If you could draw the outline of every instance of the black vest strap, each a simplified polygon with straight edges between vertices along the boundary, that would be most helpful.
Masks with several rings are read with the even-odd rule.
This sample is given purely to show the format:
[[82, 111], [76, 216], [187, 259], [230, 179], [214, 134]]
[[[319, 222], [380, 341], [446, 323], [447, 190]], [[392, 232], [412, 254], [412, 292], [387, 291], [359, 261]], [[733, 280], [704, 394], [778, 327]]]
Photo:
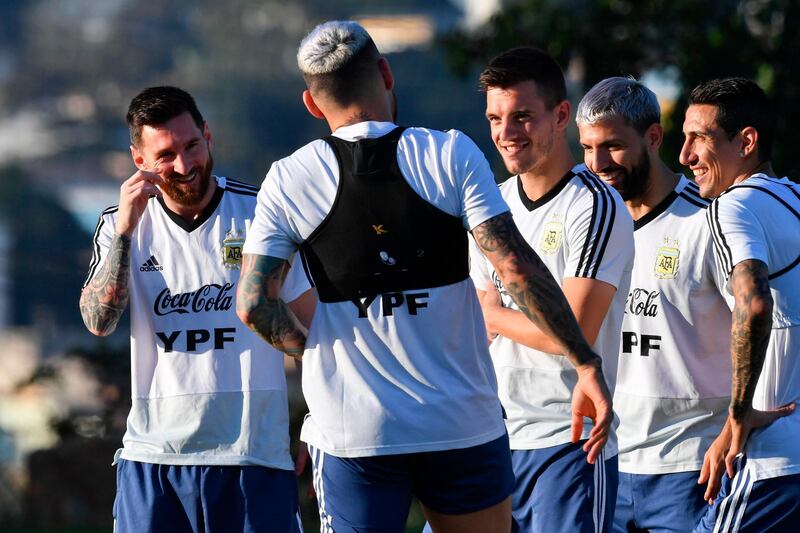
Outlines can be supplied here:
[[331, 136], [324, 138], [336, 154], [340, 172], [337, 194], [329, 214], [300, 247], [302, 259], [316, 287], [321, 302], [334, 302], [373, 297], [378, 294], [436, 287], [458, 282], [468, 278], [468, 250], [467, 235], [460, 218], [447, 214], [421, 198], [402, 177], [397, 161], [398, 142], [405, 128], [398, 127], [387, 135], [350, 142]]

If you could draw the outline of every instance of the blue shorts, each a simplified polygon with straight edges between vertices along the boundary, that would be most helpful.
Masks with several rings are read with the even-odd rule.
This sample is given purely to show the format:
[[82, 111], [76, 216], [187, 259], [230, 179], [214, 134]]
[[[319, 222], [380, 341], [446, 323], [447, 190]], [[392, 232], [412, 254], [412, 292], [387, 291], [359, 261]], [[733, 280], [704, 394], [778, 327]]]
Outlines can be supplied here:
[[313, 466], [313, 483], [316, 491], [322, 532], [334, 531], [338, 533], [362, 531], [404, 532], [412, 494], [425, 506], [434, 511], [446, 514], [465, 514], [488, 508], [505, 500], [512, 491], [513, 479], [507, 434], [498, 439], [478, 446], [463, 449], [355, 458], [339, 458], [309, 445]]
[[209, 532], [302, 532], [299, 520], [297, 487], [294, 472], [257, 466], [193, 466], [165, 465], [119, 460], [117, 466], [117, 493], [114, 505], [115, 533], [175, 533], [204, 531]]
[[620, 472], [616, 506], [614, 517], [614, 533], [624, 533], [641, 530], [656, 533], [686, 533], [692, 530], [705, 512], [708, 506], [704, 499], [705, 485], [698, 485], [699, 471], [682, 472], [653, 475], [633, 474]]
[[617, 487], [618, 460], [616, 456], [606, 460], [604, 451], [593, 466], [585, 461], [587, 455], [582, 449], [585, 440], [574, 444], [570, 443], [541, 449], [512, 451], [512, 462], [516, 480], [513, 494], [512, 511], [512, 532], [582, 532], [611, 531]]
[[735, 462], [735, 474], [732, 481], [725, 473], [722, 479], [722, 487], [713, 505], [707, 508], [706, 512], [694, 529], [695, 533], [713, 532], [718, 533], [738, 532], [743, 533], [759, 533], [763, 532], [778, 533], [795, 533], [800, 530], [800, 474], [790, 475], [754, 481], [750, 470], [746, 468], [746, 458], [740, 455]]

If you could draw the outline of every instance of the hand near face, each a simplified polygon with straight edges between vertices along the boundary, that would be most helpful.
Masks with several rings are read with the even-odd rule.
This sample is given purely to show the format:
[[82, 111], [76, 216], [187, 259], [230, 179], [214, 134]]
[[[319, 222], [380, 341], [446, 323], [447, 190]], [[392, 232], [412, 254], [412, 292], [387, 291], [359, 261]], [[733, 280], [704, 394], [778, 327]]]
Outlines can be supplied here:
[[157, 185], [163, 184], [163, 178], [154, 172], [140, 170], [135, 173], [121, 185], [116, 231], [119, 235], [131, 236], [137, 225], [146, 207], [148, 199], [152, 196], [160, 196], [161, 192]]

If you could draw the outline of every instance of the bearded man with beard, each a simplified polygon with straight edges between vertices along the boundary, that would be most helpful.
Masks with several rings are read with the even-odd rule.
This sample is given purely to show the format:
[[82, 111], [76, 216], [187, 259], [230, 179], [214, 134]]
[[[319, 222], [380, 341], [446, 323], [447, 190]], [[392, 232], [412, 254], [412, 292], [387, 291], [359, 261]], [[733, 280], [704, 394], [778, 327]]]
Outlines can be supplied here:
[[[238, 323], [234, 302], [246, 230], [254, 217], [257, 189], [244, 183], [212, 175], [211, 134], [191, 95], [175, 87], [147, 88], [132, 100], [126, 115], [131, 137], [131, 154], [138, 171], [121, 185], [119, 204], [102, 212], [94, 237], [92, 263], [80, 300], [81, 315], [89, 331], [102, 337], [113, 332], [130, 299], [131, 326], [132, 405], [122, 446], [115, 456], [118, 488], [114, 506], [115, 532], [190, 531], [297, 531], [297, 489], [289, 449], [288, 410], [283, 355]], [[302, 269], [291, 269], [282, 294], [300, 321], [309, 323], [315, 300]]]
[[[524, 47], [507, 51], [492, 59], [478, 80], [486, 95], [486, 115], [493, 141], [512, 177], [499, 186], [521, 234], [540, 257], [553, 277], [558, 281], [587, 341], [601, 357], [604, 373], [613, 391], [619, 347], [619, 334], [633, 261], [632, 222], [618, 193], [572, 157], [566, 137], [571, 112], [562, 71], [554, 59], [538, 49]], [[481, 251], [471, 248], [471, 276], [476, 286], [491, 341], [490, 347], [510, 441], [515, 479], [512, 501], [514, 531], [609, 531], [616, 489], [616, 441], [612, 424], [604, 450], [586, 447], [587, 432], [571, 432], [570, 397], [577, 375], [563, 356], [554, 338], [530, 322], [510, 296], [510, 289]]]
[[726, 280], [714, 260], [712, 237], [704, 218], [710, 201], [701, 197], [698, 185], [679, 174], [673, 173], [657, 154], [663, 139], [657, 95], [635, 80], [616, 76], [599, 82], [580, 100], [576, 120], [587, 166], [619, 191], [634, 221], [635, 259], [631, 287], [622, 328], [622, 342], [614, 405], [620, 424], [617, 434], [619, 441], [619, 481], [614, 531], [691, 531], [719, 490], [720, 444], [712, 445], [724, 426], [730, 397], [730, 347], [731, 313], [722, 295]]

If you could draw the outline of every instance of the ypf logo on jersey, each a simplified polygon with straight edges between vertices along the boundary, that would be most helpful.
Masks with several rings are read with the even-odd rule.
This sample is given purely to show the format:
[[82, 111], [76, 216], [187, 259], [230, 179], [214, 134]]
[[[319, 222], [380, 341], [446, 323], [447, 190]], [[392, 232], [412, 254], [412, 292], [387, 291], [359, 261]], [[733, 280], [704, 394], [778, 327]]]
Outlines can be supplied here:
[[227, 231], [221, 244], [221, 248], [223, 265], [228, 269], [241, 269], [242, 251], [245, 238], [243, 234], [238, 232], [235, 223], [235, 219], [231, 219], [231, 228]]
[[549, 255], [555, 253], [560, 248], [563, 234], [563, 226], [561, 222], [555, 221], [547, 222], [542, 232], [542, 236], [540, 245], [540, 249], [544, 254]]
[[655, 276], [660, 279], [673, 279], [677, 272], [679, 261], [680, 250], [676, 247], [663, 246], [658, 249], [654, 269]]

